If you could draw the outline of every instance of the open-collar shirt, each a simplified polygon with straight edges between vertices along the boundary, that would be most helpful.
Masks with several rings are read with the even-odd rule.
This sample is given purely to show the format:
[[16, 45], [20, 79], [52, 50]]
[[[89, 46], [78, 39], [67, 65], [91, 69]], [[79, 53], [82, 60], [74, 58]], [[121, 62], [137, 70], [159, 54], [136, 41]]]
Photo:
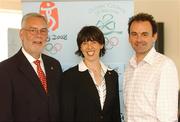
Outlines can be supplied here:
[[175, 64], [174, 64], [172, 60], [165, 56], [155, 51], [154, 46], [145, 57], [142, 61], [137, 64], [136, 61], [136, 56], [133, 56], [130, 60], [130, 62], [125, 71], [124, 78], [123, 92], [124, 92], [125, 114], [125, 116], [126, 122], [176, 122], [177, 120], [178, 98], [178, 92], [179, 86], [178, 75]]

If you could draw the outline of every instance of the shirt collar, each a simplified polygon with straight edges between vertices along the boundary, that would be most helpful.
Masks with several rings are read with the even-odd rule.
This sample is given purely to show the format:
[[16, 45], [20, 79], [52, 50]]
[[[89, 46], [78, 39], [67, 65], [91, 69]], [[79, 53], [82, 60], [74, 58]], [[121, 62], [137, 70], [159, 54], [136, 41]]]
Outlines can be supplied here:
[[[22, 46], [22, 51], [25, 56], [30, 63], [32, 63], [36, 60], [38, 59], [33, 58], [30, 54], [26, 52], [24, 48]], [[42, 62], [42, 58], [40, 54], [40, 58], [37, 60], [41, 60], [39, 61]]]
[[[78, 64], [78, 70], [81, 72], [85, 72], [83, 71], [90, 70], [88, 68], [85, 64], [83, 60]], [[106, 74], [107, 70], [113, 70], [104, 65], [105, 64], [100, 61], [100, 66], [101, 64], [102, 69]]]
[[[141, 62], [145, 62], [151, 65], [152, 65], [153, 61], [154, 61], [154, 58], [157, 52], [156, 51], [154, 47], [151, 48], [151, 49]], [[135, 55], [130, 59], [130, 63], [132, 66], [136, 66], [137, 65], [136, 60], [136, 55]]]
[[154, 47], [152, 47], [150, 51], [148, 53], [143, 60], [148, 63], [152, 65], [152, 64], [154, 60], [155, 54], [156, 56], [156, 51]]

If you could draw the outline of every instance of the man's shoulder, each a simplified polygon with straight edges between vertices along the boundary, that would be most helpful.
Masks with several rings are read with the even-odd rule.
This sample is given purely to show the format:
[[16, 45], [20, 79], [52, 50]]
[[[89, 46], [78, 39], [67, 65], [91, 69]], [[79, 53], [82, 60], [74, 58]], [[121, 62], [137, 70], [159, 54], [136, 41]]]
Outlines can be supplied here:
[[18, 62], [17, 54], [13, 55], [13, 56], [6, 59], [0, 62], [0, 67], [5, 66], [9, 67], [14, 64], [16, 64], [16, 62]]
[[174, 61], [169, 57], [163, 54], [157, 52], [157, 54], [155, 60], [157, 60], [159, 62], [164, 63], [162, 62], [167, 63], [173, 63], [174, 65]]
[[158, 68], [162, 70], [167, 69], [176, 69], [176, 65], [174, 61], [169, 57], [164, 54], [159, 53], [157, 52], [156, 56], [155, 56], [153, 65], [155, 69], [156, 68], [157, 69]]
[[46, 58], [52, 60], [58, 60], [53, 57], [45, 54], [44, 54], [42, 54], [42, 58]]
[[44, 60], [49, 61], [60, 62], [58, 60], [53, 57], [46, 55], [47, 54], [42, 54], [43, 61]]

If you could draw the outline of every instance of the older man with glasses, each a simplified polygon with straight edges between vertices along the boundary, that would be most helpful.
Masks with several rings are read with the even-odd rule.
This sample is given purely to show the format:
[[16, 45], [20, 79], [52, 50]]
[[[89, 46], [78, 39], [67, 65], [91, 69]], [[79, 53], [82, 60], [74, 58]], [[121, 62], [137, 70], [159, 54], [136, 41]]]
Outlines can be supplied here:
[[45, 17], [37, 13], [29, 13], [23, 16], [21, 27], [22, 26], [19, 34], [22, 43], [22, 47], [15, 55], [8, 59], [0, 63], [0, 97], [2, 98], [0, 101], [0, 121], [20, 121], [37, 122], [35, 121], [42, 122], [52, 122], [60, 120], [59, 115], [60, 115], [59, 104], [59, 92], [60, 82], [62, 71], [60, 63], [55, 59], [41, 53], [47, 41], [48, 35], [48, 23]]

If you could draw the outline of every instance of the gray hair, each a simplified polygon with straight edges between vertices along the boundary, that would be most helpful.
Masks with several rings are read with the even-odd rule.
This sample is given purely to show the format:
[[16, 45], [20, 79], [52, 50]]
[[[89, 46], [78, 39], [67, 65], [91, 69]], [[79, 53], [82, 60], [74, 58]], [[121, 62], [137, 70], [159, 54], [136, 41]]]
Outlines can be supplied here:
[[38, 13], [29, 13], [25, 15], [24, 15], [21, 22], [21, 27], [23, 28], [25, 26], [26, 22], [29, 18], [34, 17], [40, 18], [44, 20], [47, 25], [47, 18], [44, 16]]

